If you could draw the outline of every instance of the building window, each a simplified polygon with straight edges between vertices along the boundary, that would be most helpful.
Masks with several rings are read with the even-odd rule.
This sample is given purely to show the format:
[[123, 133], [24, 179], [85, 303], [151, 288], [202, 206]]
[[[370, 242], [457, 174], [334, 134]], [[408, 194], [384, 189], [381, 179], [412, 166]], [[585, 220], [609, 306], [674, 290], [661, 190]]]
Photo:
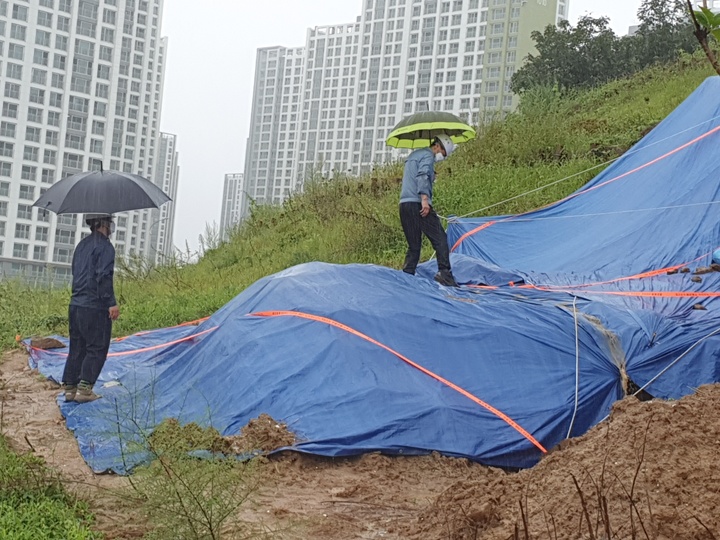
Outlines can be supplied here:
[[43, 162], [44, 164], [48, 164], [55, 165], [57, 160], [57, 152], [54, 150], [45, 149], [44, 152]]
[[15, 238], [20, 239], [30, 239], [30, 235], [31, 225], [18, 223], [15, 229]]
[[14, 83], [6, 82], [5, 85], [5, 91], [4, 89], [5, 96], [14, 99], [19, 99], [20, 95], [20, 85]]
[[15, 138], [16, 132], [16, 125], [13, 123], [2, 121], [0, 124], [0, 136], [10, 137], [11, 138]]
[[55, 175], [55, 171], [50, 169], [43, 169], [41, 175], [41, 182], [47, 184], [52, 184], [54, 183]]
[[68, 36], [56, 35], [55, 48], [62, 51], [67, 51], [68, 47]]
[[38, 108], [32, 107], [28, 107], [28, 111], [27, 120], [31, 122], [42, 123], [43, 110]]
[[40, 104], [44, 104], [45, 98], [45, 91], [37, 88], [32, 87], [30, 90], [30, 101], [34, 103]]
[[[33, 166], [24, 165], [22, 166], [21, 179], [26, 180], [35, 181], [37, 177], [37, 168]], [[20, 191], [20, 198], [27, 199], [34, 199], [34, 188], [31, 186], [21, 186]], [[33, 191], [30, 197], [23, 197], [23, 188], [32, 188]]]
[[26, 135], [25, 140], [32, 142], [40, 142], [41, 129], [33, 127], [26, 127]]
[[13, 257], [18, 258], [27, 259], [28, 257], [29, 248], [28, 244], [20, 243], [14, 243], [13, 250]]
[[66, 263], [70, 263], [72, 259], [72, 255], [73, 251], [72, 249], [55, 247], [53, 255], [53, 259], [55, 262]]
[[9, 78], [20, 80], [22, 79], [22, 66], [20, 65], [8, 62], [6, 66], [6, 76]]
[[26, 145], [25, 147], [24, 145], [23, 159], [29, 161], [38, 161], [39, 149], [36, 147]]
[[57, 23], [56, 27], [58, 31], [69, 32], [70, 30], [70, 19], [66, 17], [62, 16], [58, 16]]
[[49, 53], [40, 49], [35, 49], [33, 56], [33, 63], [40, 65], [47, 66], [49, 62]]
[[25, 41], [26, 37], [26, 27], [15, 23], [11, 24], [11, 33], [10, 37], [17, 40], [21, 41]]
[[47, 130], [46, 132], [46, 136], [45, 140], [46, 144], [57, 146], [58, 144], [59, 136], [59, 132], [51, 130]]
[[32, 206], [23, 204], [18, 204], [17, 213], [17, 218], [22, 219], [32, 219]]
[[12, 18], [18, 20], [27, 22], [28, 18], [28, 8], [14, 3], [12, 11]]
[[35, 43], [42, 46], [49, 47], [51, 42], [51, 33], [46, 31], [40, 30], [36, 30], [35, 35]]

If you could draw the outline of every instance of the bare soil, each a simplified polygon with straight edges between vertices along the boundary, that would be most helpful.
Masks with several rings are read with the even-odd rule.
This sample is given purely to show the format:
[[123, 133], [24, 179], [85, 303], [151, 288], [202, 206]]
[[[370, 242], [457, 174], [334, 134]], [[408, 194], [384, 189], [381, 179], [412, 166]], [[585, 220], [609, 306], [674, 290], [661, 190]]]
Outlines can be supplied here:
[[[273, 537], [295, 539], [481, 539], [485, 540], [540, 539], [720, 539], [720, 469], [718, 462], [720, 439], [720, 385], [701, 387], [695, 394], [674, 402], [653, 401], [641, 402], [631, 396], [616, 404], [610, 419], [579, 438], [564, 442], [532, 469], [512, 474], [464, 460], [434, 455], [422, 457], [391, 457], [373, 454], [352, 458], [328, 459], [287, 452], [264, 459], [262, 487], [252, 508], [243, 509], [243, 518], [276, 532]], [[94, 475], [80, 457], [75, 439], [65, 426], [55, 401], [59, 390], [27, 367], [27, 355], [13, 351], [0, 360], [0, 428], [17, 450], [36, 452], [66, 480], [67, 486], [88, 501], [97, 518], [97, 528], [110, 539], [139, 538], [147, 528], [139, 512], [118, 496], [129, 480], [113, 475]], [[262, 440], [271, 445], [288, 445], [288, 435], [283, 425], [264, 415], [247, 425], [240, 437]]]

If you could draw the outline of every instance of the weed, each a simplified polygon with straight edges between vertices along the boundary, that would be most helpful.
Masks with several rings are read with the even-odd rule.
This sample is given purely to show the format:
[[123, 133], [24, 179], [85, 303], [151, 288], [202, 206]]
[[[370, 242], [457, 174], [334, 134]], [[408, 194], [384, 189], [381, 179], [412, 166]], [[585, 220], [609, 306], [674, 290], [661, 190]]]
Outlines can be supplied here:
[[132, 479], [132, 494], [155, 528], [149, 537], [155, 540], [175, 539], [204, 540], [258, 538], [261, 534], [257, 527], [243, 521], [238, 514], [239, 509], [252, 503], [252, 497], [259, 487], [258, 460], [240, 460], [217, 453], [226, 446], [220, 434], [213, 428], [202, 428], [195, 423], [182, 426], [175, 420], [164, 421], [146, 440], [149, 451], [154, 459], [150, 464], [136, 469]]

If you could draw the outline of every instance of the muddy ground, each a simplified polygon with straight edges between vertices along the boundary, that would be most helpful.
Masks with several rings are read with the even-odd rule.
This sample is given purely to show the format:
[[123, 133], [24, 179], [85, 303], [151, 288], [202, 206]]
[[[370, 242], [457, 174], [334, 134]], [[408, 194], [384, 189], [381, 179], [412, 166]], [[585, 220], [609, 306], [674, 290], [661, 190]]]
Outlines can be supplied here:
[[[263, 482], [252, 508], [244, 508], [242, 517], [274, 532], [271, 537], [295, 539], [485, 539], [489, 540], [530, 539], [720, 539], [720, 385], [701, 387], [695, 394], [674, 402], [653, 401], [641, 402], [631, 396], [616, 404], [610, 419], [579, 438], [563, 443], [532, 469], [513, 474], [462, 460], [435, 455], [423, 457], [390, 457], [373, 454], [355, 458], [328, 459], [288, 453], [272, 457], [262, 464]], [[93, 474], [80, 456], [74, 437], [66, 428], [55, 401], [59, 389], [27, 367], [27, 356], [20, 352], [6, 353], [0, 361], [0, 428], [16, 449], [37, 453], [66, 480], [68, 486], [89, 502], [97, 518], [97, 528], [111, 539], [140, 538], [148, 528], [141, 515], [121, 494], [129, 480], [119, 476]]]

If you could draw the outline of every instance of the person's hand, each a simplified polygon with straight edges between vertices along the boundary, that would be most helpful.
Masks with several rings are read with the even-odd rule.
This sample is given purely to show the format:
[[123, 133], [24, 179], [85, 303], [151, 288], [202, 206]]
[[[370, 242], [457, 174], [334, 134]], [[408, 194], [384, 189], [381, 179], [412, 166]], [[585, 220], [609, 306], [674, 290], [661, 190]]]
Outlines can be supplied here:
[[119, 310], [118, 306], [113, 306], [108, 309], [109, 314], [109, 318], [114, 321], [118, 319], [120, 313]]
[[421, 209], [420, 214], [423, 218], [428, 216], [431, 210], [431, 208], [427, 200], [427, 199], [424, 198], [421, 203]]

